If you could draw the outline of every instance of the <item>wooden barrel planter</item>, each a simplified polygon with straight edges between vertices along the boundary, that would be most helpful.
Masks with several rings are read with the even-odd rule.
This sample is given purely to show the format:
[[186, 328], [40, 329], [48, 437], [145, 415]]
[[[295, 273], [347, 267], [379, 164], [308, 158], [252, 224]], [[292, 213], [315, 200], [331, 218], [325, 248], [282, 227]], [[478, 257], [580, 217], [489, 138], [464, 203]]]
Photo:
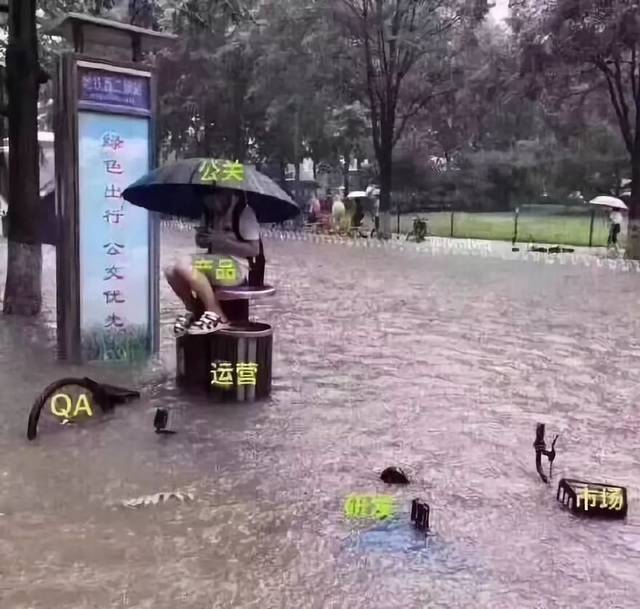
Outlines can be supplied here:
[[192, 335], [186, 334], [178, 338], [176, 343], [177, 371], [177, 384], [184, 389], [208, 394], [213, 402], [243, 402], [263, 399], [269, 396], [271, 391], [273, 329], [269, 324], [244, 321], [234, 323], [230, 328], [204, 335]]

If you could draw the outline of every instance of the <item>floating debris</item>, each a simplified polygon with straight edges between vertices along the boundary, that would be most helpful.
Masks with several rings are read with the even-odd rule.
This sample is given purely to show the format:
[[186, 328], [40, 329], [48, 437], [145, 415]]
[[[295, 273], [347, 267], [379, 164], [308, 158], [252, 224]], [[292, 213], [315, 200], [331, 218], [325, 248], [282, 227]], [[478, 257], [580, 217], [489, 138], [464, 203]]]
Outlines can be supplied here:
[[[556, 456], [555, 447], [556, 442], [559, 436], [557, 434], [554, 438], [551, 445], [551, 450], [546, 450], [546, 443], [544, 438], [545, 434], [545, 424], [539, 422], [536, 427], [536, 438], [533, 445], [536, 452], [536, 469], [540, 477], [544, 483], [548, 484], [552, 474], [553, 462]], [[546, 456], [549, 461], [549, 476], [547, 477], [543, 471], [542, 466], [542, 456]]]
[[155, 413], [154, 422], [155, 432], [161, 434], [173, 434], [177, 432], [173, 428], [173, 418], [168, 409], [162, 408], [157, 408]]
[[119, 504], [124, 507], [133, 508], [144, 507], [163, 503], [173, 498], [182, 503], [194, 500], [194, 495], [190, 492], [185, 492], [177, 491], [175, 492], [162, 492], [150, 495], [143, 496], [128, 500], [123, 501]]
[[406, 474], [399, 468], [393, 466], [387, 468], [381, 473], [380, 478], [382, 481], [388, 484], [409, 484], [409, 480]]
[[411, 512], [411, 520], [418, 529], [427, 532], [430, 527], [430, 507], [426, 502], [418, 498], [417, 498], [412, 501]]

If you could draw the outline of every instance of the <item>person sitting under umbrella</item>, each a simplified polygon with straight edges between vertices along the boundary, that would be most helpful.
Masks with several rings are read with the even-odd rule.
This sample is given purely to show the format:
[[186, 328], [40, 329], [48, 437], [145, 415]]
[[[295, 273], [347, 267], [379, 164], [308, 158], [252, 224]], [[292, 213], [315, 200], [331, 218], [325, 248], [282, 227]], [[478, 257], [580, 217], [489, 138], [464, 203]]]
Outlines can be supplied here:
[[[212, 216], [209, 226], [200, 227], [196, 235], [196, 245], [201, 248], [208, 248], [210, 254], [221, 254], [229, 257], [241, 271], [241, 276], [238, 280], [239, 285], [248, 283], [249, 263], [248, 258], [257, 257], [260, 252], [260, 227], [252, 208], [236, 195], [226, 191], [220, 191], [205, 198], [205, 206]], [[206, 273], [183, 263], [165, 269], [165, 274], [172, 289], [185, 305], [187, 312], [179, 316], [174, 325], [174, 335], [179, 336], [187, 332], [191, 334], [206, 334], [225, 328], [228, 321], [215, 294], [216, 288], [221, 286], [212, 273]]]

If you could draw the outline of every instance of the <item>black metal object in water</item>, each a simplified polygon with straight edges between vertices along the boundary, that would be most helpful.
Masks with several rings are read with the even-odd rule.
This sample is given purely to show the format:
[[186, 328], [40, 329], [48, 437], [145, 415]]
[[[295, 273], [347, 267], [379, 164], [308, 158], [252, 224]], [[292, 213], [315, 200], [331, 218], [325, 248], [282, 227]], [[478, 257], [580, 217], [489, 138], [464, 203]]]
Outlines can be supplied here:
[[154, 422], [155, 432], [161, 434], [173, 434], [177, 432], [173, 429], [172, 420], [169, 409], [161, 408], [157, 408], [154, 418]]
[[[540, 477], [544, 483], [548, 484], [552, 474], [552, 470], [553, 462], [556, 456], [555, 447], [556, 442], [559, 436], [556, 435], [551, 445], [551, 450], [547, 450], [544, 437], [545, 435], [545, 424], [541, 423], [538, 423], [536, 429], [536, 439], [533, 445], [536, 452], [536, 469]], [[547, 457], [549, 461], [549, 477], [546, 476], [542, 468], [542, 457], [543, 455]]]
[[427, 532], [430, 526], [429, 519], [430, 521], [430, 508], [428, 504], [420, 499], [417, 498], [412, 500], [411, 515], [411, 520], [418, 529]]
[[559, 483], [556, 499], [570, 509], [573, 514], [588, 517], [601, 517], [609, 519], [623, 519], [627, 516], [628, 502], [627, 488], [621, 486], [563, 478]]
[[388, 484], [409, 484], [409, 480], [407, 475], [399, 468], [394, 466], [392, 466], [384, 469], [379, 478], [384, 482]]
[[49, 384], [36, 399], [29, 414], [27, 436], [30, 441], [37, 437], [37, 427], [41, 412], [48, 399], [58, 390], [66, 386], [78, 386], [88, 390], [102, 411], [106, 413], [112, 411], [116, 405], [123, 404], [130, 400], [139, 398], [141, 394], [137, 391], [97, 382], [87, 377], [82, 378], [74, 377], [66, 377]]

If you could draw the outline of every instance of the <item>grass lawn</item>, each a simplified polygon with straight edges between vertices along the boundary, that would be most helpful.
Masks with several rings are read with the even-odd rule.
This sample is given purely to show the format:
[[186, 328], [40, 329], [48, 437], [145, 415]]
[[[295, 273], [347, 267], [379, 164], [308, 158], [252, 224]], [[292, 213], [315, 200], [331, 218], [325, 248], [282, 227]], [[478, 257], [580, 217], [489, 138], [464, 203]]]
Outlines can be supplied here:
[[[520, 213], [518, 221], [518, 242], [529, 242], [583, 246], [589, 246], [590, 215], [586, 214], [554, 214], [544, 215], [537, 213]], [[511, 241], [514, 234], [514, 214], [509, 212], [496, 212], [476, 213], [454, 212], [453, 237]], [[400, 215], [400, 232], [405, 233], [411, 232], [413, 220], [416, 215], [427, 220], [429, 235], [451, 238], [451, 212], [428, 212], [418, 214], [414, 213]], [[592, 246], [606, 246], [608, 231], [608, 223], [603, 215], [597, 214], [594, 221]], [[391, 225], [393, 231], [397, 231], [397, 215], [392, 214]], [[625, 225], [620, 239], [624, 242]]]

